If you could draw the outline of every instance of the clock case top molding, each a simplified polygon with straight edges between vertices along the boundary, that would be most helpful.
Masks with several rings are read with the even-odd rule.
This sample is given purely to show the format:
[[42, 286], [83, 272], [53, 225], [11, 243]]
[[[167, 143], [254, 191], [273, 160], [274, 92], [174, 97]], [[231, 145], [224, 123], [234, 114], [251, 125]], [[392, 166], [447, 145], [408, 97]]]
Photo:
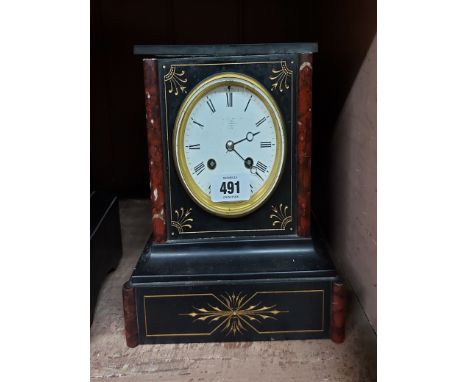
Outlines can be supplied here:
[[[310, 205], [311, 165], [312, 65], [312, 54], [317, 51], [317, 43], [284, 44], [185, 46], [135, 46], [134, 53], [143, 57], [153, 231], [152, 235], [123, 291], [127, 344], [132, 347], [138, 344], [151, 343], [319, 338], [332, 338], [336, 343], [344, 340], [343, 286], [326, 251], [317, 229], [312, 224]], [[172, 156], [172, 130], [178, 109], [191, 89], [204, 79], [216, 73], [238, 71], [253, 77], [271, 92], [283, 115], [287, 136], [287, 155], [284, 173], [278, 186], [267, 201], [258, 210], [242, 218], [221, 218], [205, 212], [192, 201], [185, 191], [174, 168]], [[203, 311], [202, 305], [219, 303], [237, 313], [236, 304], [249, 296], [254, 300], [260, 295], [265, 303], [273, 295], [278, 295], [278, 300], [291, 314], [270, 313], [270, 318], [278, 322], [265, 331], [255, 326], [242, 330], [234, 324], [243, 320], [230, 320], [222, 327], [211, 327], [214, 332], [192, 333], [189, 328], [205, 319], [196, 316]], [[151, 314], [164, 308], [168, 316], [166, 321], [156, 321]], [[305, 306], [310, 310], [305, 319], [297, 320]], [[322, 292], [322, 300], [315, 299], [317, 290]], [[202, 310], [189, 312], [190, 305]], [[321, 310], [321, 318], [311, 313]], [[187, 306], [188, 296], [195, 299]]]

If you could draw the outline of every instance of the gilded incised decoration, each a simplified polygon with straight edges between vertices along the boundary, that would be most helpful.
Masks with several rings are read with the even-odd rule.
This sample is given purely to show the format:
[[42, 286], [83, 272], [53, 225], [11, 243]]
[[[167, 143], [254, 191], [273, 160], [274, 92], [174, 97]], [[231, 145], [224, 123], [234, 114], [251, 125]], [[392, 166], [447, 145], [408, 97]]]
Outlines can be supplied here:
[[[204, 63], [194, 63], [178, 62], [162, 68], [168, 72], [164, 77], [164, 103], [166, 112], [165, 117], [166, 126], [169, 126], [169, 118], [168, 105], [170, 102], [169, 90], [174, 94], [174, 87], [169, 86], [168, 82], [171, 76], [171, 72], [177, 71], [179, 75], [186, 77], [188, 72], [194, 70], [196, 71], [198, 67], [204, 67], [229, 66], [234, 68], [238, 65], [253, 65], [266, 64], [276, 66], [279, 70], [275, 69], [271, 71], [272, 78], [279, 74], [274, 72], [281, 72], [282, 63], [286, 67], [288, 76], [292, 76], [294, 72], [287, 67], [287, 61], [255, 61], [247, 62], [244, 61], [240, 62], [226, 62]], [[280, 226], [276, 228], [268, 224], [268, 219], [266, 219], [269, 228], [264, 227], [260, 228], [236, 229], [229, 229], [223, 228], [219, 229], [210, 227], [206, 229], [201, 229], [196, 223], [194, 228], [178, 233], [187, 237], [191, 235], [215, 233], [243, 233], [250, 232], [254, 233], [261, 232], [277, 232], [281, 230]], [[294, 92], [294, 87], [292, 82], [288, 82], [288, 86], [291, 96], [291, 109], [295, 108], [295, 101], [293, 96]], [[170, 147], [171, 143], [169, 139], [169, 135], [166, 130], [166, 139], [167, 147]], [[185, 80], [184, 87], [184, 94], [190, 90]], [[170, 210], [174, 211], [174, 207], [170, 197], [169, 202]], [[290, 145], [289, 153], [294, 152], [293, 147], [293, 143], [291, 140]], [[290, 164], [291, 168], [290, 180], [292, 183], [292, 160]], [[168, 152], [169, 167], [171, 166], [170, 153]], [[271, 97], [273, 96], [272, 92], [267, 90], [267, 94]], [[291, 206], [292, 204], [292, 192], [289, 196]], [[177, 231], [173, 230], [170, 235], [176, 235]], [[172, 212], [170, 220], [175, 220]], [[220, 72], [219, 76], [225, 74], [225, 72]], [[169, 181], [171, 176], [171, 171], [169, 171]], [[275, 88], [280, 84], [278, 83], [272, 88]], [[268, 73], [263, 74], [268, 78]], [[236, 74], [242, 75], [240, 72]], [[268, 88], [267, 84], [263, 84]], [[283, 90], [283, 94], [287, 92]]]
[[280, 203], [279, 208], [275, 206], [272, 206], [272, 211], [274, 212], [270, 215], [270, 219], [273, 219], [273, 224], [272, 222], [273, 227], [280, 225], [281, 229], [286, 229], [287, 225], [292, 222], [292, 218], [291, 215], [288, 215], [288, 211], [289, 207], [286, 205], [281, 204]]
[[164, 82], [169, 82], [170, 86], [168, 92], [176, 96], [180, 93], [187, 93], [186, 88], [187, 80], [188, 79], [184, 78], [185, 73], [184, 69], [177, 73], [175, 66], [171, 65], [168, 73], [164, 77]]
[[271, 80], [277, 82], [273, 82], [271, 89], [271, 91], [273, 91], [277, 89], [282, 93], [285, 88], [286, 90], [290, 88], [288, 81], [289, 77], [291, 77], [293, 73], [294, 72], [287, 67], [287, 63], [285, 61], [281, 61], [281, 68], [279, 69], [272, 69], [272, 75], [268, 78]]
[[222, 295], [217, 298], [221, 306], [214, 306], [208, 303], [208, 307], [195, 307], [193, 312], [182, 314], [181, 315], [193, 317], [194, 321], [200, 321], [208, 323], [214, 323], [218, 324], [213, 333], [219, 329], [227, 335], [225, 336], [240, 334], [250, 329], [256, 331], [255, 324], [260, 324], [264, 321], [270, 319], [276, 320], [275, 316], [281, 313], [288, 313], [288, 311], [281, 311], [276, 309], [276, 305], [267, 306], [262, 304], [261, 302], [248, 304], [254, 295], [249, 296], [239, 293], [234, 293]]
[[189, 217], [192, 211], [192, 209], [190, 208], [186, 210], [182, 207], [180, 209], [176, 209], [174, 212], [176, 219], [175, 221], [171, 221], [171, 225], [175, 227], [178, 231], [180, 233], [181, 233], [192, 228], [192, 225], [188, 223], [193, 222], [193, 218]]

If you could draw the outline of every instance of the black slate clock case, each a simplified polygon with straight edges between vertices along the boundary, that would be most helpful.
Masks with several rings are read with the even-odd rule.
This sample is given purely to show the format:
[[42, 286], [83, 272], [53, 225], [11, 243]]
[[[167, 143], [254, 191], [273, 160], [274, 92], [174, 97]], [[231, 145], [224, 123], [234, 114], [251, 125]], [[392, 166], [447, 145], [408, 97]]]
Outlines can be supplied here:
[[[242, 218], [225, 219], [208, 214], [192, 201], [179, 181], [172, 157], [172, 128], [175, 117], [184, 97], [173, 97], [168, 103], [168, 69], [175, 65], [177, 70], [183, 68], [188, 84], [186, 92], [202, 80], [219, 71], [240, 71], [257, 79], [268, 89], [272, 86], [266, 79], [278, 62], [287, 61], [295, 75], [298, 70], [299, 56], [305, 48], [308, 53], [316, 50], [316, 44], [279, 45], [234, 46], [231, 55], [217, 56], [199, 57], [197, 47], [180, 48], [182, 56], [172, 57], [173, 47], [136, 47], [134, 51], [147, 57], [158, 57], [159, 84], [165, 168], [166, 215], [172, 222], [174, 211], [179, 208], [191, 208], [193, 224], [200, 232], [186, 235], [171, 223], [167, 224], [167, 242], [156, 243], [150, 238], [129, 280], [123, 287], [124, 307], [127, 344], [132, 347], [141, 344], [162, 343], [333, 338], [336, 318], [332, 307], [337, 285], [342, 285], [315, 226], [310, 237], [299, 237], [296, 231], [296, 127], [297, 79], [294, 75], [288, 90], [274, 95], [284, 117], [288, 140], [287, 160], [281, 182], [269, 200], [255, 212]], [[291, 218], [283, 230], [270, 231], [260, 229], [272, 228], [272, 206], [287, 205]], [[197, 70], [186, 70], [193, 67]]]

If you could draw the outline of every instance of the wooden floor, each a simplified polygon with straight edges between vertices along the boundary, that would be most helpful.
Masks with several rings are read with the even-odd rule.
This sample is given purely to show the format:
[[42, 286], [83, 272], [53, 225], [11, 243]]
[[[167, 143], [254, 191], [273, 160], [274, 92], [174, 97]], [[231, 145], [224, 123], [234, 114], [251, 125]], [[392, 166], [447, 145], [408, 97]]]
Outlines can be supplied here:
[[347, 338], [343, 344], [337, 345], [328, 340], [289, 341], [238, 343], [187, 344], [173, 345], [145, 345], [131, 349], [126, 347], [124, 334], [121, 295], [121, 287], [128, 279], [150, 232], [150, 212], [148, 202], [131, 200], [120, 202], [123, 248], [123, 257], [116, 271], [109, 274], [100, 292], [91, 331], [91, 379], [98, 380], [129, 382], [148, 381], [247, 381], [255, 382], [270, 381], [376, 381], [376, 337], [361, 308], [354, 297], [350, 296], [347, 326]]

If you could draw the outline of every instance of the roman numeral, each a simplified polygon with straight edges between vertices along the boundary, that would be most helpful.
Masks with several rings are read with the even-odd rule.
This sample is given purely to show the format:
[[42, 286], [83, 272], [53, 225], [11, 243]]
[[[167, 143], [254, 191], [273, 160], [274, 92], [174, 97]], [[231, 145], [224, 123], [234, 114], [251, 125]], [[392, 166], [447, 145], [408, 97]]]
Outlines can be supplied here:
[[190, 145], [186, 145], [185, 147], [189, 149], [200, 149], [200, 144], [194, 144]]
[[260, 142], [260, 147], [263, 148], [270, 148], [272, 147], [272, 143], [270, 142]]
[[259, 126], [266, 121], [266, 117], [264, 117], [256, 123], [257, 128]]
[[228, 86], [228, 92], [227, 90], [226, 95], [227, 107], [232, 107], [233, 105], [233, 94], [231, 92], [231, 88], [232, 87]]
[[207, 103], [211, 111], [214, 113], [216, 112], [216, 110], [214, 106], [214, 104], [213, 104], [211, 99], [207, 97], [208, 100]]
[[267, 169], [267, 166], [261, 162], [259, 160], [256, 165], [257, 169], [263, 172], [264, 174]]
[[250, 184], [251, 193], [253, 193], [253, 186]]
[[201, 127], [204, 127], [204, 125], [196, 121], [192, 118], [191, 117], [192, 122], [197, 125]]
[[199, 163], [199, 164], [194, 167], [194, 172], [197, 176], [201, 174], [204, 170], [205, 168], [205, 164], [202, 162]]
[[245, 113], [251, 101], [252, 97], [252, 95], [251, 95], [248, 101], [244, 110]]

